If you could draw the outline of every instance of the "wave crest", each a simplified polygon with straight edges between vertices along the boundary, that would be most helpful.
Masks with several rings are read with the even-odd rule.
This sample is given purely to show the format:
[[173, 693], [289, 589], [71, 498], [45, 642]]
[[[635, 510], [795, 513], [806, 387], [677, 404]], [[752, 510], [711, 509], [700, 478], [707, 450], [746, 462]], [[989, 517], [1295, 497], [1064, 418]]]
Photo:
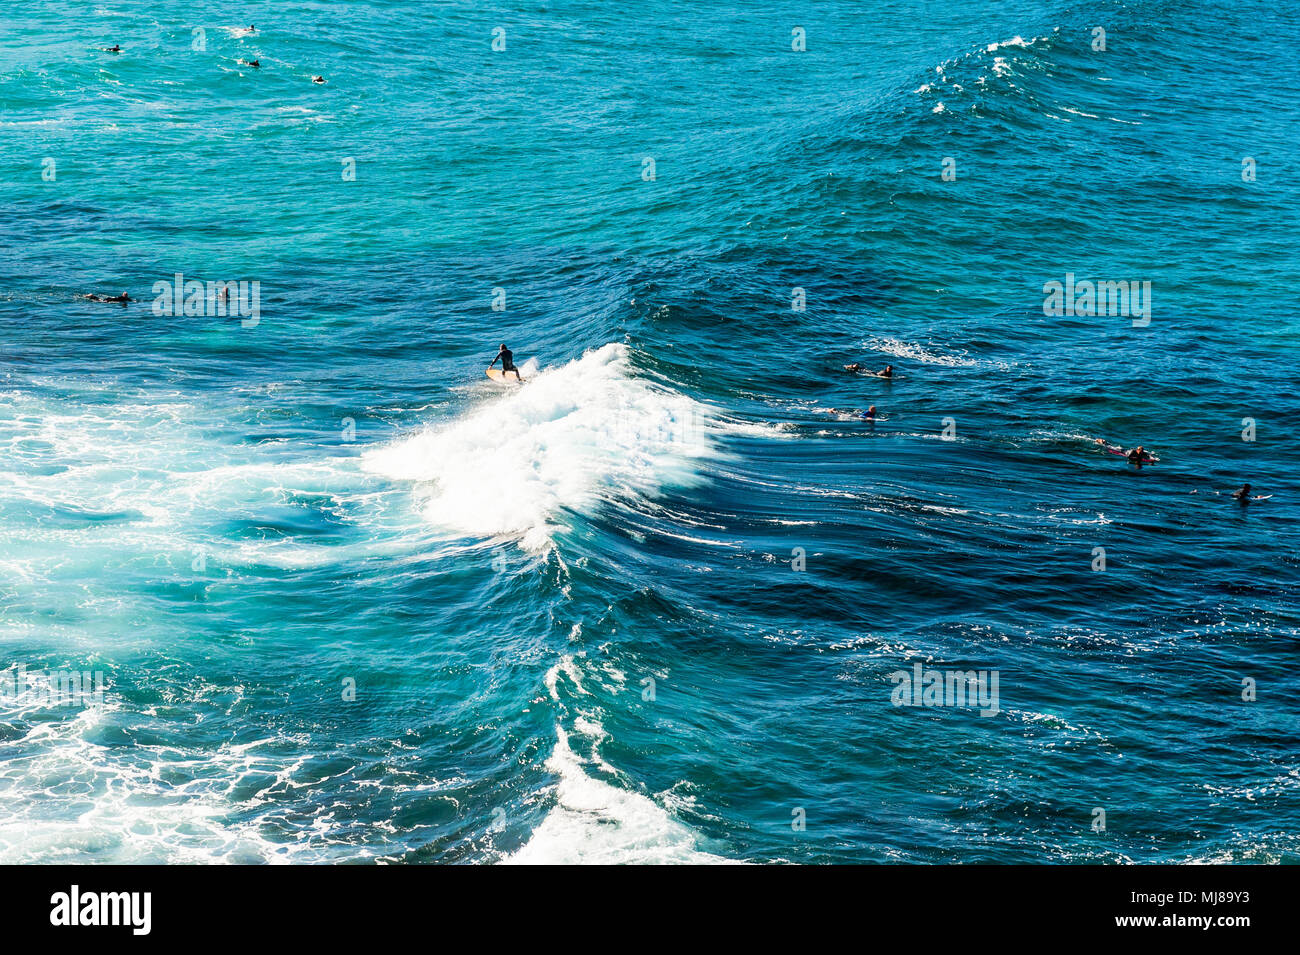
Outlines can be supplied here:
[[717, 454], [714, 432], [722, 426], [705, 406], [679, 393], [632, 375], [627, 346], [612, 342], [558, 368], [530, 375], [525, 386], [479, 405], [449, 424], [430, 428], [364, 455], [363, 467], [391, 479], [415, 482], [423, 516], [431, 523], [470, 537], [520, 534], [527, 550], [543, 549], [563, 529], [563, 512], [590, 512], [606, 498], [654, 496], [669, 486], [689, 486], [702, 480], [699, 461]]

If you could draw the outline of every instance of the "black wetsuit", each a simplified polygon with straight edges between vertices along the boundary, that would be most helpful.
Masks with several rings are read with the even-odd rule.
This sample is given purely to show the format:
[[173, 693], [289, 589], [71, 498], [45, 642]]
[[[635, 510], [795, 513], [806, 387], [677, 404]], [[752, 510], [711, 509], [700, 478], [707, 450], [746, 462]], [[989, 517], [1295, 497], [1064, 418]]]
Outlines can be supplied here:
[[502, 368], [503, 376], [510, 371], [514, 371], [517, 377], [520, 377], [518, 370], [513, 363], [512, 357], [512, 353], [509, 349], [502, 347], [497, 355], [492, 361], [490, 367], [495, 364], [498, 359], [502, 361]]

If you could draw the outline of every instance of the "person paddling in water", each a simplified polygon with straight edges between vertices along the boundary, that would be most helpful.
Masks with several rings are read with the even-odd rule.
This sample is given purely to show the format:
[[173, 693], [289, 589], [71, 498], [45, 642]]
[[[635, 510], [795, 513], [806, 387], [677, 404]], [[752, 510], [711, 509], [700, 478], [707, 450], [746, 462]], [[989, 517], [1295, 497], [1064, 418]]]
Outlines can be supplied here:
[[507, 373], [513, 371], [520, 382], [522, 382], [522, 378], [518, 370], [514, 365], [512, 353], [507, 347], [505, 343], [501, 343], [498, 354], [494, 358], [488, 367], [490, 368], [494, 366], [499, 359], [502, 363], [502, 377], [504, 378]]
[[1252, 485], [1249, 483], [1244, 483], [1242, 487], [1230, 495], [1241, 504], [1247, 504], [1253, 501], [1265, 500], [1272, 495], [1264, 496], [1257, 496], [1252, 494]]
[[855, 362], [843, 366], [846, 372], [853, 373], [865, 374], [877, 377], [889, 379], [893, 379], [893, 370], [892, 365], [888, 365], [882, 370], [877, 372], [865, 371], [860, 363]]
[[1111, 453], [1126, 457], [1129, 463], [1135, 466], [1139, 469], [1146, 464], [1154, 463], [1158, 459], [1142, 446], [1127, 450], [1119, 446], [1110, 444], [1106, 439], [1098, 438], [1095, 442]]
[[125, 304], [132, 300], [129, 297], [128, 293], [124, 292], [117, 296], [109, 296], [98, 293], [87, 293], [84, 297], [92, 301], [106, 303], [118, 303]]

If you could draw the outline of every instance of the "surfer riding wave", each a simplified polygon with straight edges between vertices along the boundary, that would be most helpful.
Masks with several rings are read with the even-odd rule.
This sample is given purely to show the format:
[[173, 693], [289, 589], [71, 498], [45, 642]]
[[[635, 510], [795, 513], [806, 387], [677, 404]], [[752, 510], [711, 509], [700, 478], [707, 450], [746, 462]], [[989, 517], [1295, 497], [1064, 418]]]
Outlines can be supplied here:
[[513, 363], [513, 353], [507, 347], [505, 343], [501, 343], [497, 354], [492, 360], [488, 367], [490, 369], [495, 365], [498, 360], [502, 362], [502, 377], [513, 371], [520, 382], [522, 382], [522, 378], [518, 370]]

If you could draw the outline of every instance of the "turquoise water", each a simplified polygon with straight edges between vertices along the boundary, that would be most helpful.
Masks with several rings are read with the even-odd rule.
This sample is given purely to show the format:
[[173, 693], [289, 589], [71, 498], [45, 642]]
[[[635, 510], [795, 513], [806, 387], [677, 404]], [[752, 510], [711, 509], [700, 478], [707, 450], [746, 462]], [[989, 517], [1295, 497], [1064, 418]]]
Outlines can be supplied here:
[[[602, 4], [16, 4], [0, 16], [0, 672], [102, 671], [104, 703], [84, 709], [0, 694], [0, 861], [794, 861], [798, 862], [1297, 861], [1300, 805], [1296, 470], [1298, 252], [1294, 41], [1300, 15], [1262, 3], [1042, 3]], [[998, 709], [893, 706], [891, 673], [924, 667], [998, 672]], [[1152, 283], [1150, 324], [1123, 315], [1045, 316], [1043, 287], [1066, 278]], [[154, 283], [257, 281], [257, 316], [156, 314]], [[504, 339], [530, 380], [522, 389], [495, 387], [481, 372]], [[1140, 472], [1095, 445], [1098, 436], [1160, 456]], [[898, 369], [895, 382], [844, 374], [853, 361]], [[1246, 480], [1272, 499], [1245, 507], [1225, 496]], [[873, 403], [885, 418], [872, 427], [854, 416]], [[128, 291], [127, 306], [81, 299]]]

